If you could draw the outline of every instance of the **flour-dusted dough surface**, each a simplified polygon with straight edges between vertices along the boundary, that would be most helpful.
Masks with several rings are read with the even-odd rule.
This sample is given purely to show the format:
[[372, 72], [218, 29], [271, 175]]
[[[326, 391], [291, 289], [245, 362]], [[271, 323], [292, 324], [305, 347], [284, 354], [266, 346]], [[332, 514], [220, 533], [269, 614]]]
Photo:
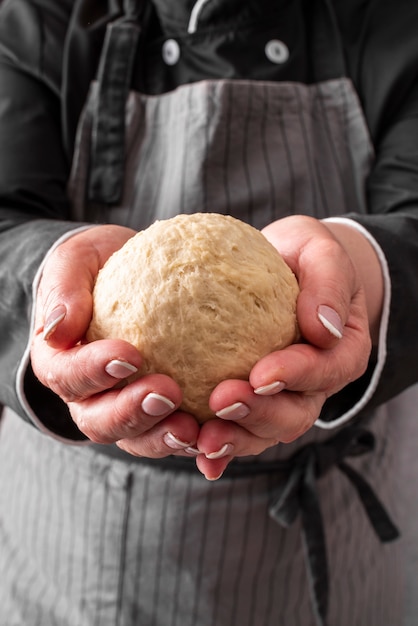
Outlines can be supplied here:
[[192, 413], [202, 422], [215, 416], [208, 406], [209, 395], [220, 381], [231, 378], [247, 379], [251, 368], [262, 356], [288, 345], [297, 339], [296, 302], [299, 291], [295, 276], [275, 249], [258, 230], [230, 216], [207, 213], [189, 215], [182, 214], [168, 220], [158, 221], [145, 230], [138, 233], [111, 257], [99, 273], [94, 290], [94, 306], [93, 317], [87, 336], [89, 341], [105, 338], [122, 338], [136, 346], [143, 356], [145, 364], [138, 375], [153, 372], [165, 373], [175, 379], [183, 390], [184, 400], [181, 408]]

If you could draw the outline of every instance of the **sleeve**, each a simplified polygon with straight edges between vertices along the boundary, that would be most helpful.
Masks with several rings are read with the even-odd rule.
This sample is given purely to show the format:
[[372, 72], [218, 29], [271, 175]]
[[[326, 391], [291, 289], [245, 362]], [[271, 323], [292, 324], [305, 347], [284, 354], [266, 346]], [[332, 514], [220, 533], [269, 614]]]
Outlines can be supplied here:
[[[378, 352], [372, 355], [366, 374], [327, 401], [321, 416], [321, 421], [338, 423], [342, 412], [350, 412], [356, 404], [367, 410], [375, 408], [418, 382], [418, 170], [418, 88], [416, 32], [418, 25], [418, 11], [411, 13], [399, 12], [389, 20], [382, 10], [371, 22], [377, 31], [365, 45], [358, 85], [368, 123], [374, 143], [376, 158], [366, 186], [368, 214], [350, 214], [346, 216], [366, 230], [379, 248], [383, 272], [387, 274], [387, 310], [383, 322], [385, 327], [380, 339], [380, 361]], [[391, 45], [385, 45], [384, 36], [391, 40]]]
[[[61, 143], [60, 99], [57, 79], [47, 60], [53, 58], [47, 48], [52, 45], [59, 60], [59, 44], [48, 37], [35, 4], [17, 2], [3, 4], [0, 13], [0, 291], [2, 295], [0, 303], [0, 403], [11, 408], [25, 420], [30, 421], [30, 416], [23, 406], [17, 390], [17, 375], [29, 338], [33, 281], [47, 252], [59, 238], [81, 225], [69, 222], [69, 209], [66, 193], [69, 166]], [[53, 414], [59, 429], [66, 436], [77, 439], [81, 437], [68, 415], [65, 406], [39, 384], [28, 367], [25, 373], [24, 388], [34, 407], [45, 405], [45, 415], [40, 419], [51, 420]]]
[[418, 111], [418, 80], [406, 102], [380, 139], [377, 160], [368, 182], [367, 191], [370, 216], [355, 216], [355, 220], [366, 228], [377, 241], [383, 252], [387, 263], [391, 286], [388, 330], [386, 340], [386, 359], [379, 384], [372, 402], [378, 404], [395, 396], [418, 381], [418, 334], [417, 330], [418, 310]]

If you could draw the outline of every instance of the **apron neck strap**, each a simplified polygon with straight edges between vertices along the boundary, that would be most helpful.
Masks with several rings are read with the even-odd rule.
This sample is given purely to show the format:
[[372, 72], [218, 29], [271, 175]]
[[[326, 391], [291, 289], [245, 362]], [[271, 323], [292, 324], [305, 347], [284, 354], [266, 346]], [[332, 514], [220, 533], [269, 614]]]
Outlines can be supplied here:
[[124, 15], [107, 26], [97, 77], [98, 91], [93, 118], [91, 157], [91, 166], [88, 190], [89, 201], [107, 204], [114, 204], [119, 202], [122, 196], [124, 178], [125, 156], [125, 107], [131, 84], [133, 66], [141, 29], [140, 25], [145, 2], [141, 0], [124, 0]]

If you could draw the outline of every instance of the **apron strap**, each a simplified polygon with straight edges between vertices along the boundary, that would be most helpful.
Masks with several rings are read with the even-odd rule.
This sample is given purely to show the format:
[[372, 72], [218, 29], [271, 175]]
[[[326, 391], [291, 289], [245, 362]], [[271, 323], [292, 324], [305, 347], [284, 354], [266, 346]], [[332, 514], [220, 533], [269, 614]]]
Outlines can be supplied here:
[[107, 204], [114, 204], [120, 201], [123, 189], [125, 161], [125, 109], [131, 83], [132, 70], [140, 32], [139, 20], [143, 3], [136, 0], [124, 0], [124, 15], [114, 22], [109, 24], [107, 28], [98, 71], [98, 96], [93, 114], [92, 140], [88, 197], [89, 201]]
[[329, 575], [325, 533], [317, 487], [317, 480], [335, 466], [347, 476], [357, 493], [373, 528], [380, 540], [384, 543], [393, 541], [399, 537], [399, 532], [372, 488], [345, 460], [348, 457], [356, 457], [373, 451], [375, 447], [375, 438], [373, 433], [361, 427], [354, 426], [342, 430], [329, 440], [320, 444], [310, 444], [303, 448], [293, 456], [294, 465], [287, 477], [276, 490], [270, 508], [270, 515], [278, 523], [285, 528], [289, 527], [300, 512], [308, 577], [316, 624], [320, 626], [327, 626], [329, 586]]
[[[327, 620], [329, 593], [329, 572], [325, 532], [317, 485], [317, 481], [333, 468], [337, 468], [347, 477], [358, 496], [368, 517], [374, 531], [382, 543], [392, 542], [399, 537], [399, 532], [385, 508], [372, 488], [351, 465], [346, 462], [346, 458], [355, 458], [374, 451], [376, 442], [374, 433], [361, 426], [355, 424], [343, 429], [325, 442], [308, 444], [296, 452], [289, 459], [266, 462], [241, 462], [233, 461], [226, 469], [220, 480], [247, 478], [263, 474], [269, 474], [276, 477], [278, 485], [274, 489], [269, 507], [269, 514], [274, 521], [284, 528], [289, 528], [300, 514], [301, 527], [312, 606], [317, 626], [327, 626]], [[195, 473], [195, 458], [177, 457], [173, 456], [161, 459], [150, 459], [143, 457], [131, 457], [129, 461], [168, 471]], [[93, 449], [117, 459], [126, 461], [128, 455], [119, 448], [100, 444], [92, 444]]]

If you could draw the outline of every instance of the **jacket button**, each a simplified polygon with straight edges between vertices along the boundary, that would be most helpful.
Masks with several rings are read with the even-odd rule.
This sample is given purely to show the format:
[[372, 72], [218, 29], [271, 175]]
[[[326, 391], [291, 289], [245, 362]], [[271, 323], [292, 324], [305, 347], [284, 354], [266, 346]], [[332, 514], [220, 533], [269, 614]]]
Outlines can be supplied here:
[[265, 49], [265, 53], [267, 58], [273, 63], [278, 64], [282, 64], [286, 62], [289, 57], [289, 50], [285, 43], [279, 40], [271, 40], [266, 44]]
[[169, 39], [164, 42], [162, 49], [162, 55], [164, 62], [168, 65], [175, 65], [178, 61], [180, 57], [180, 47], [177, 41], [173, 39]]

